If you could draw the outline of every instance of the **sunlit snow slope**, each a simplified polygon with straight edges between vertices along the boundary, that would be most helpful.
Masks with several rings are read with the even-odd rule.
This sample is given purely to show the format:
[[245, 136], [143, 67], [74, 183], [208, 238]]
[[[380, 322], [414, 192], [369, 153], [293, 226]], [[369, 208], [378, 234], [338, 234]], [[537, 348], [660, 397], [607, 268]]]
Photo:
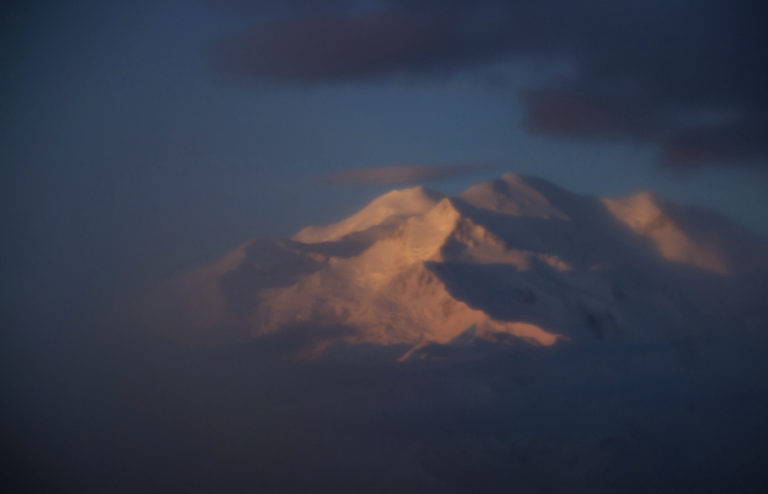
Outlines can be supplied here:
[[706, 336], [715, 331], [757, 331], [767, 326], [768, 243], [709, 211], [670, 204], [647, 193], [619, 199], [602, 199], [574, 194], [541, 179], [511, 175], [474, 186], [452, 199], [420, 187], [388, 192], [354, 215], [333, 225], [305, 227], [291, 240], [252, 240], [210, 265], [195, 268], [163, 281], [142, 304], [143, 317], [164, 323], [170, 337], [189, 343], [210, 344], [243, 340], [298, 327], [317, 332], [318, 350], [335, 341], [419, 347], [428, 343], [449, 343], [473, 338], [547, 346], [587, 338], [662, 338], [677, 342]]

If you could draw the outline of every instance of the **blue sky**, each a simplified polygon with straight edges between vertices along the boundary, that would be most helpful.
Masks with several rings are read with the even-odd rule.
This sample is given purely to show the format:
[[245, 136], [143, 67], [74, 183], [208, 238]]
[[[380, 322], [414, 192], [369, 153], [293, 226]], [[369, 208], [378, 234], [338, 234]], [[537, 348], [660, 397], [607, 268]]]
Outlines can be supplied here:
[[272, 2], [138, 1], [13, 2], [3, 18], [3, 62], [1, 122], [3, 200], [13, 269], [22, 284], [50, 286], [51, 293], [77, 278], [90, 290], [115, 291], [254, 236], [288, 236], [306, 224], [330, 222], [345, 216], [393, 186], [389, 184], [338, 185], [322, 179], [329, 173], [369, 167], [479, 163], [489, 167], [426, 184], [449, 193], [507, 171], [541, 176], [581, 193], [619, 195], [650, 189], [674, 200], [707, 205], [763, 233], [768, 233], [768, 153], [761, 139], [765, 128], [757, 111], [765, 106], [765, 93], [755, 89], [766, 74], [760, 31], [748, 21], [761, 7], [748, 2], [704, 2], [692, 14], [679, 5], [649, 2], [601, 9], [589, 2], [548, 1], [546, 13], [493, 1]]

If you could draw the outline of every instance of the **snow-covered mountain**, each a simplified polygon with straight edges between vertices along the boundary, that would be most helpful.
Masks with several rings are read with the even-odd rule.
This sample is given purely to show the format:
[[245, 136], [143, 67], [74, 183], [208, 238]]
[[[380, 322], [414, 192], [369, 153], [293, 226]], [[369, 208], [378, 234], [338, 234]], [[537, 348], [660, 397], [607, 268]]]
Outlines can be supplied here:
[[290, 240], [255, 240], [247, 242], [211, 264], [191, 269], [163, 281], [142, 303], [142, 315], [168, 328], [171, 337], [190, 343], [217, 343], [244, 340], [300, 327], [317, 334], [316, 351], [335, 341], [404, 346], [408, 357], [429, 344], [457, 344], [478, 339], [542, 345], [564, 344], [578, 339], [645, 338], [685, 341], [723, 331], [752, 332], [768, 327], [768, 242], [709, 211], [675, 205], [646, 193], [618, 199], [603, 199], [575, 194], [541, 179], [510, 174], [472, 187], [456, 198], [418, 187], [386, 193], [352, 216], [333, 225], [305, 227]]

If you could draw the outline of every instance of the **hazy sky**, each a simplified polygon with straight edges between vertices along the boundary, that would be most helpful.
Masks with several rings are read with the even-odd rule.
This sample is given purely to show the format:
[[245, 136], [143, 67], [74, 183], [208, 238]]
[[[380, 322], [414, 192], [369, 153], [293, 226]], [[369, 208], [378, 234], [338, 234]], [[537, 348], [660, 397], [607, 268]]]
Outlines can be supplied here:
[[[392, 186], [391, 176], [355, 170], [399, 165], [414, 182], [435, 178], [429, 185], [450, 193], [506, 171], [538, 175], [580, 192], [614, 196], [648, 188], [676, 200], [707, 204], [764, 233], [768, 232], [768, 93], [766, 9], [764, 2], [595, 1], [553, 0], [526, 3], [491, 0], [331, 0], [226, 0], [7, 2], [2, 6], [0, 144], [6, 246], [3, 267], [15, 293], [76, 298], [82, 292], [108, 294], [253, 236], [288, 236], [307, 223], [333, 222]], [[448, 166], [435, 171], [424, 165]]]
[[[768, 3], [765, 0], [5, 0], [0, 2], [0, 445], [7, 458], [0, 484], [13, 480], [39, 489], [36, 492], [755, 492], [765, 484], [765, 445], [768, 444], [765, 331], [750, 331], [759, 326], [765, 284], [763, 271], [744, 278], [705, 284], [692, 292], [722, 295], [723, 308], [743, 297], [750, 309], [716, 316], [723, 331], [706, 331], [691, 322], [716, 310], [699, 311], [699, 299], [647, 288], [676, 322], [647, 341], [631, 330], [620, 337], [613, 306], [630, 293], [627, 315], [654, 322], [654, 302], [646, 309], [629, 290], [625, 294], [623, 269], [584, 274], [586, 294], [569, 295], [583, 280], [578, 272], [561, 288], [576, 325], [593, 325], [592, 300], [613, 293], [605, 320], [617, 329], [616, 338], [577, 339], [554, 347], [457, 341], [457, 345], [434, 346], [435, 358], [393, 365], [399, 346], [334, 348], [316, 362], [288, 359], [324, 328], [290, 327], [253, 343], [201, 352], [156, 343], [169, 328], [165, 320], [141, 328], [125, 310], [103, 313], [109, 302], [130, 300], [157, 278], [230, 249], [248, 238], [292, 235], [305, 225], [335, 222], [390, 188], [422, 183], [450, 194], [505, 172], [538, 175], [577, 192], [616, 196], [649, 189], [676, 201], [705, 204], [768, 236]], [[688, 271], [670, 271], [670, 279], [688, 279]], [[507, 303], [487, 290], [491, 304]]]

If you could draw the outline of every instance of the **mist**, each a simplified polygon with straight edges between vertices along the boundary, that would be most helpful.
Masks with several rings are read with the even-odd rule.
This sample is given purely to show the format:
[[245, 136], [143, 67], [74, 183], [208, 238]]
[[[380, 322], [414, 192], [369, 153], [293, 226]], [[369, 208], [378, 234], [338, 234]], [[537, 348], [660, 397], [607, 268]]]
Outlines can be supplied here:
[[398, 349], [337, 346], [318, 359], [307, 360], [295, 356], [305, 337], [302, 331], [249, 344], [196, 352], [126, 338], [130, 328], [63, 326], [59, 337], [26, 353], [15, 370], [12, 407], [6, 408], [6, 445], [13, 460], [7, 473], [20, 492], [238, 492], [244, 490], [295, 492], [311, 490], [390, 492], [507, 492], [512, 489], [524, 492], [678, 492], [683, 491], [722, 492], [723, 488], [758, 493], [766, 478], [762, 465], [766, 435], [766, 366], [756, 345], [724, 336], [693, 347], [603, 341], [553, 348], [501, 347], [488, 343], [434, 348], [430, 359], [396, 363]]
[[768, 175], [765, 6], [749, 1], [599, 5], [592, 2], [551, 0], [535, 6], [495, 1], [146, 1], [7, 1], [0, 19], [0, 169], [2, 442], [6, 466], [0, 478], [6, 492], [457, 492], [763, 492], [766, 486], [768, 270]]

